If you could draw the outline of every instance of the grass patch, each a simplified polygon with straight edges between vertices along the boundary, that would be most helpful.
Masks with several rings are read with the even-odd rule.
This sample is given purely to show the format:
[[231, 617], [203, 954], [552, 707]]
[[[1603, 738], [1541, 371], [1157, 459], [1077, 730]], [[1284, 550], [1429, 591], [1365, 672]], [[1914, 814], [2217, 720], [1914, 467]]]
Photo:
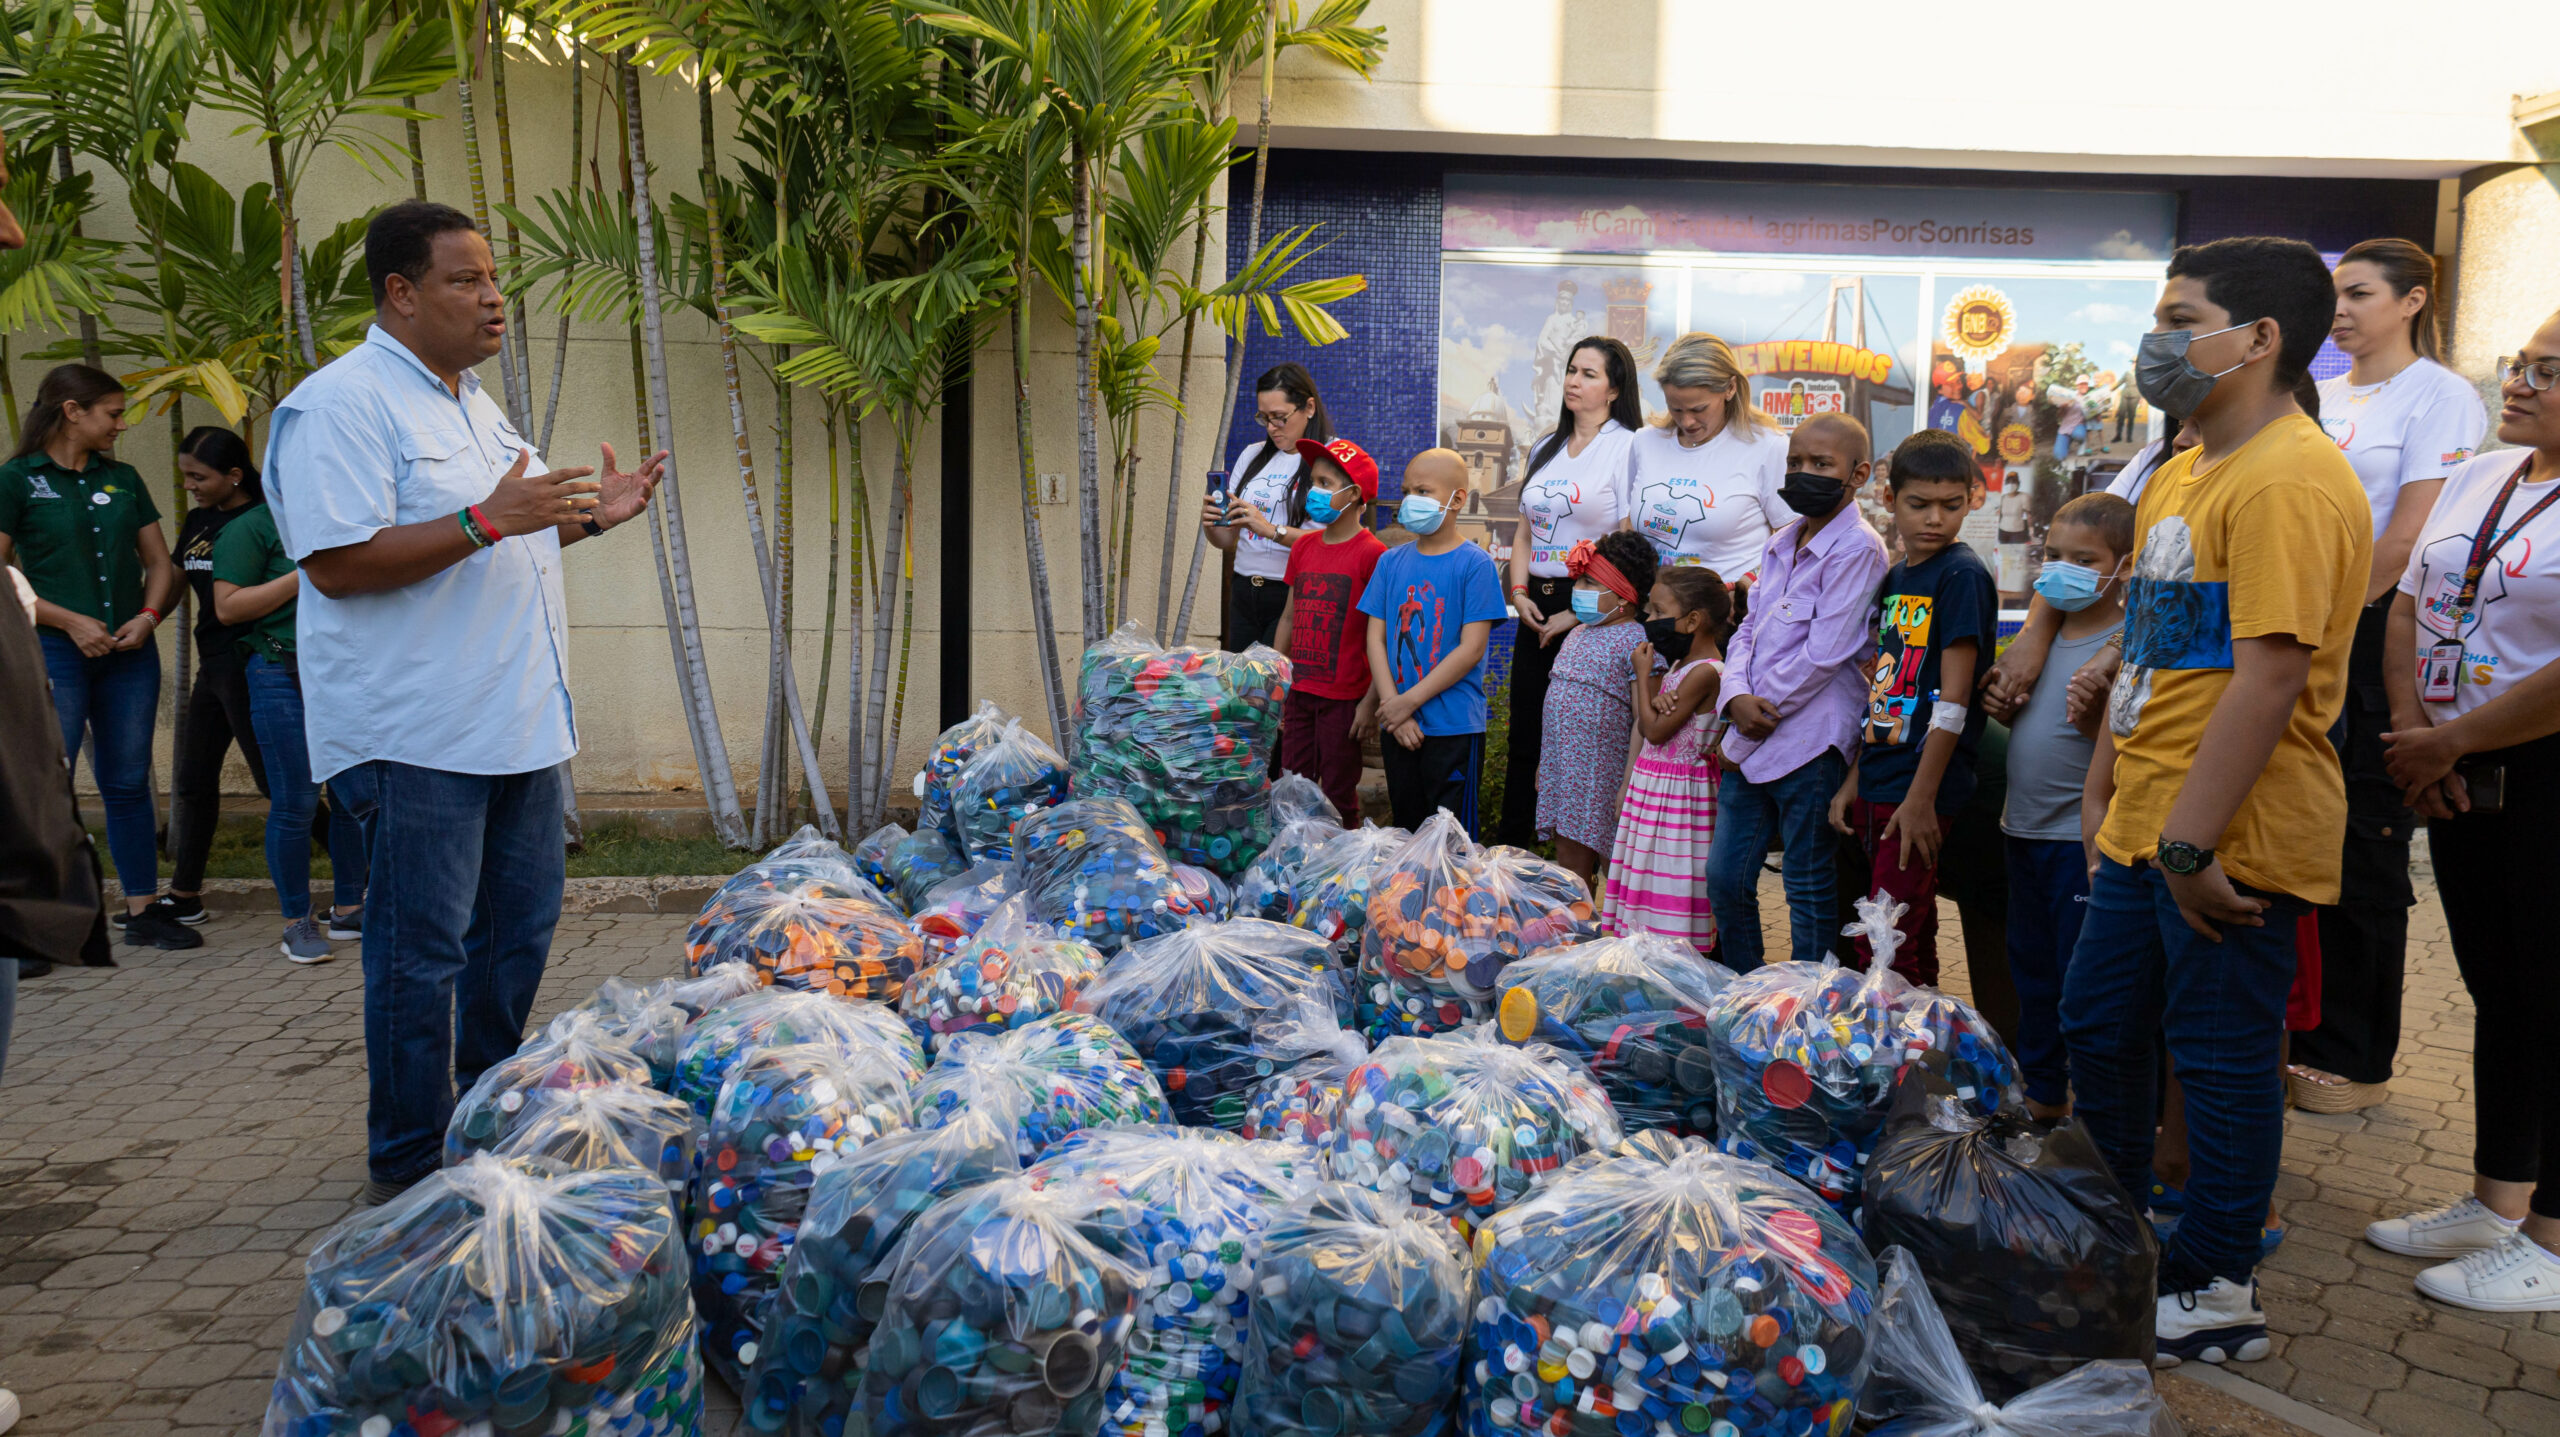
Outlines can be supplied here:
[[[567, 875], [573, 877], [728, 875], [759, 859], [758, 853], [729, 850], [713, 835], [679, 836], [665, 834], [633, 823], [609, 821], [589, 824], [584, 849], [567, 857]], [[269, 880], [262, 823], [227, 820], [217, 825], [205, 868], [207, 879]], [[335, 876], [324, 846], [315, 842], [311, 857], [312, 879], [321, 884]], [[93, 826], [90, 833], [111, 876], [113, 872], [103, 828]], [[164, 856], [158, 867], [164, 885], [172, 871]]]

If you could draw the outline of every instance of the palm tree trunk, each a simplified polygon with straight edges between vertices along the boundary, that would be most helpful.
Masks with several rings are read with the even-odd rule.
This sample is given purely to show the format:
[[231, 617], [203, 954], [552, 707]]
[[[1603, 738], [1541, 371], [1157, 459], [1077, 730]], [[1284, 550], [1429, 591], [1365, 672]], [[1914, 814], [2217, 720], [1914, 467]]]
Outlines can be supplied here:
[[1143, 417], [1141, 413], [1131, 415], [1127, 444], [1115, 457], [1115, 481], [1120, 494], [1120, 541], [1116, 562], [1116, 589], [1113, 610], [1115, 630], [1120, 623], [1130, 621], [1129, 588], [1133, 567], [1136, 496], [1137, 454]]
[[638, 264], [650, 412], [655, 439], [669, 452], [659, 489], [666, 511], [668, 555], [681, 637], [690, 721], [699, 726], [697, 748], [707, 756], [703, 785], [716, 832], [732, 847], [743, 844], [747, 835], [702, 646], [682, 514], [664, 333], [637, 66], [627, 60], [622, 64], [623, 111], [638, 248]]
[[1016, 264], [1012, 341], [1020, 488], [1033, 613], [1033, 643], [1039, 660], [1052, 741], [1064, 752], [1072, 743], [1061, 673], [1051, 587], [1041, 524], [1034, 443], [1029, 353], [1030, 335], [1029, 288], [1033, 277], [1026, 246]]
[[[703, 160], [704, 193], [710, 216], [708, 229], [713, 307], [751, 548], [770, 630], [784, 627], [776, 579], [767, 551], [762, 514], [754, 477], [751, 438], [747, 425], [731, 315], [727, 302], [725, 249], [718, 197], [718, 181], [708, 78], [697, 86]], [[786, 644], [779, 670], [784, 704], [822, 832], [833, 839], [841, 833], [808, 732]], [[644, 274], [647, 296], [653, 311], [656, 300], [654, 274]], [[640, 143], [635, 127], [635, 166], [639, 164]], [[636, 89], [636, 79], [626, 78], [626, 86]]]
[[[793, 600], [794, 556], [794, 393], [790, 386], [776, 376], [776, 446], [773, 541], [770, 564], [775, 576], [780, 618], [777, 635], [780, 667], [795, 666], [791, 636], [795, 633]], [[777, 369], [789, 356], [788, 346], [777, 346], [774, 358]], [[786, 813], [795, 797], [788, 783], [781, 784]], [[815, 728], [810, 735], [814, 750]]]
[[[914, 567], [911, 554], [912, 536], [901, 523], [897, 537], [897, 559], [901, 582], [899, 654], [895, 694], [888, 706], [887, 737], [880, 747], [882, 757], [878, 785], [886, 793], [901, 738], [914, 631]], [[892, 506], [911, 502], [913, 435], [902, 435], [897, 458], [897, 489]]]
[[1079, 140], [1072, 154], [1072, 206], [1071, 257], [1076, 336], [1079, 538], [1082, 637], [1087, 646], [1105, 637], [1106, 569], [1103, 528], [1106, 519], [1100, 481], [1100, 443], [1096, 365], [1097, 315], [1094, 292], [1092, 219], [1093, 189], [1092, 163]]
[[[470, 33], [458, 35], [457, 95], [462, 123], [473, 221], [485, 238], [493, 234], [472, 89], [473, 57], [479, 47], [484, 16], [481, 8], [473, 7]], [[504, 402], [509, 418], [521, 429], [531, 427], [512, 354], [519, 338], [511, 325], [501, 336], [500, 359]], [[648, 223], [645, 216], [640, 222], [646, 247]]]
[[[571, 112], [570, 204], [574, 211], [579, 198], [582, 181], [581, 167], [584, 162], [583, 87], [583, 51], [573, 40], [570, 48], [571, 82], [570, 108]], [[547, 456], [557, 417], [568, 349], [571, 317], [565, 306], [559, 317], [548, 397], [540, 429], [540, 447]]]
[[897, 414], [898, 433], [887, 532], [880, 550], [881, 562], [896, 566], [898, 589], [896, 601], [891, 596], [892, 575], [883, 573], [881, 602], [874, 615], [876, 650], [873, 655], [873, 688], [867, 740], [871, 748], [867, 758], [873, 787], [885, 806], [903, 707], [907, 657], [902, 644], [897, 681], [897, 706], [890, 705], [889, 651], [892, 616], [897, 614], [902, 638], [911, 646], [913, 623], [913, 576], [907, 553], [907, 529], [912, 503], [912, 457], [914, 412]]
[[[1246, 252], [1249, 256], [1259, 251], [1270, 149], [1270, 130], [1275, 80], [1277, 17], [1276, 0], [1266, 0], [1255, 169]], [[1243, 372], [1245, 345], [1240, 336], [1228, 343], [1225, 381], [1218, 425], [1212, 436], [1213, 445], [1222, 447], [1230, 430]], [[1196, 540], [1192, 550], [1190, 569], [1175, 626], [1175, 634], [1188, 637], [1191, 612], [1203, 565], [1204, 545]]]
[[305, 374], [318, 367], [308, 305], [306, 281], [298, 250], [298, 226], [295, 213], [293, 188], [286, 171], [280, 136], [271, 133], [268, 142], [273, 198], [281, 220], [280, 271], [281, 298]]
[[[1199, 310], [1195, 308], [1185, 315], [1173, 414], [1173, 432], [1163, 549], [1160, 564], [1154, 631], [1157, 643], [1170, 646], [1178, 642], [1166, 631], [1171, 606], [1176, 535], [1183, 523], [1183, 502], [1186, 492], [1183, 463], [1188, 414], [1188, 395]], [[1205, 198], [1194, 225], [1195, 241], [1188, 288], [1198, 291], [1203, 274], [1208, 240], [1208, 205]], [[1199, 552], [1205, 533], [1196, 522], [1193, 527], [1194, 573], [1198, 567]]]
[[[839, 437], [835, 407], [829, 404], [825, 423], [828, 465], [828, 535], [827, 592], [822, 629], [821, 666], [816, 696], [811, 711], [812, 744], [823, 749], [823, 725], [828, 702], [835, 635], [833, 624], [840, 595], [838, 567], [842, 557], [842, 539]], [[848, 829], [858, 827], [862, 812], [856, 808], [849, 817]], [[849, 804], [854, 798], [849, 790]]]
[[[427, 199], [427, 182], [423, 156], [421, 127], [418, 120], [411, 118], [404, 121], [406, 145], [410, 163], [414, 198], [423, 201]], [[409, 108], [416, 109], [425, 96], [409, 96], [407, 102]]]
[[[502, 200], [511, 211], [517, 204], [502, 34], [492, 37], [490, 56], [492, 99], [497, 136]], [[505, 335], [514, 341], [510, 356], [515, 391], [527, 406], [517, 417], [518, 424], [530, 432], [536, 425], [531, 409], [532, 395], [526, 301], [519, 292], [509, 306]], [[506, 261], [511, 279], [520, 256], [519, 234], [512, 218], [505, 222]]]
[[882, 823], [886, 798], [875, 789], [866, 762], [867, 711], [870, 687], [864, 663], [866, 621], [876, 605], [871, 586], [873, 559], [862, 418], [858, 410], [845, 414], [851, 525], [850, 585], [847, 639], [848, 729], [848, 788], [859, 793], [857, 826], [867, 830]]

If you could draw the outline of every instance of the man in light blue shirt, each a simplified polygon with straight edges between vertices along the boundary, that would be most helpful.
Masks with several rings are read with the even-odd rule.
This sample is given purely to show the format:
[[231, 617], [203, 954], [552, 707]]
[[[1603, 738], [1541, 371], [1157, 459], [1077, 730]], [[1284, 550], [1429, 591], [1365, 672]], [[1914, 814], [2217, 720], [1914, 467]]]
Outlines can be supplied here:
[[548, 471], [469, 370], [497, 353], [506, 320], [489, 245], [460, 211], [420, 201], [390, 206], [368, 225], [365, 259], [378, 311], [364, 344], [305, 380], [274, 410], [265, 483], [281, 539], [305, 578], [296, 629], [312, 775], [368, 827], [374, 858], [363, 943], [368, 1070], [368, 1204], [385, 1201], [437, 1168], [455, 1093], [518, 1047], [547, 959], [565, 882], [559, 766], [578, 746], [566, 671], [561, 549], [640, 515], [664, 466], [663, 453], [624, 474], [606, 444], [600, 480], [587, 467]]

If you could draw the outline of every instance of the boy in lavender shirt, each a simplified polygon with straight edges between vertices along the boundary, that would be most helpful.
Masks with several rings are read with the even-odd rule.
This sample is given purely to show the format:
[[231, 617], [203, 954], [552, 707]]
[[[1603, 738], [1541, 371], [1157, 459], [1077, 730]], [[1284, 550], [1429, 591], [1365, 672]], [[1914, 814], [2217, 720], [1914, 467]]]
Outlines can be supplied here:
[[1730, 721], [1707, 884], [1726, 966], [1749, 972], [1764, 961], [1756, 883], [1772, 834], [1782, 844], [1793, 959], [1816, 962], [1831, 951], [1841, 924], [1827, 807], [1848, 770], [1847, 755], [1866, 707], [1865, 661], [1873, 647], [1872, 619], [1879, 583], [1889, 564], [1883, 542], [1857, 510], [1855, 495], [1870, 473], [1869, 437], [1863, 425], [1842, 415], [1816, 415], [1793, 431], [1781, 499], [1802, 518], [1772, 533], [1764, 548], [1745, 619], [1727, 649], [1721, 710]]

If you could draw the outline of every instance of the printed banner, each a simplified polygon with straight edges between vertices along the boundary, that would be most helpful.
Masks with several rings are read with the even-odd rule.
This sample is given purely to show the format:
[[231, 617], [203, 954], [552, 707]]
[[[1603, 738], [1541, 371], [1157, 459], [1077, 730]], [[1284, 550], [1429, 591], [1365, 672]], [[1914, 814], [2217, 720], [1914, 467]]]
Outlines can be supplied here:
[[1522, 249], [1604, 254], [1686, 252], [1731, 254], [2057, 260], [2165, 260], [2175, 242], [2176, 200], [2170, 192], [1818, 185], [1736, 181], [1632, 181], [1608, 177], [1451, 174], [1444, 189], [1442, 248], [1450, 250]]

